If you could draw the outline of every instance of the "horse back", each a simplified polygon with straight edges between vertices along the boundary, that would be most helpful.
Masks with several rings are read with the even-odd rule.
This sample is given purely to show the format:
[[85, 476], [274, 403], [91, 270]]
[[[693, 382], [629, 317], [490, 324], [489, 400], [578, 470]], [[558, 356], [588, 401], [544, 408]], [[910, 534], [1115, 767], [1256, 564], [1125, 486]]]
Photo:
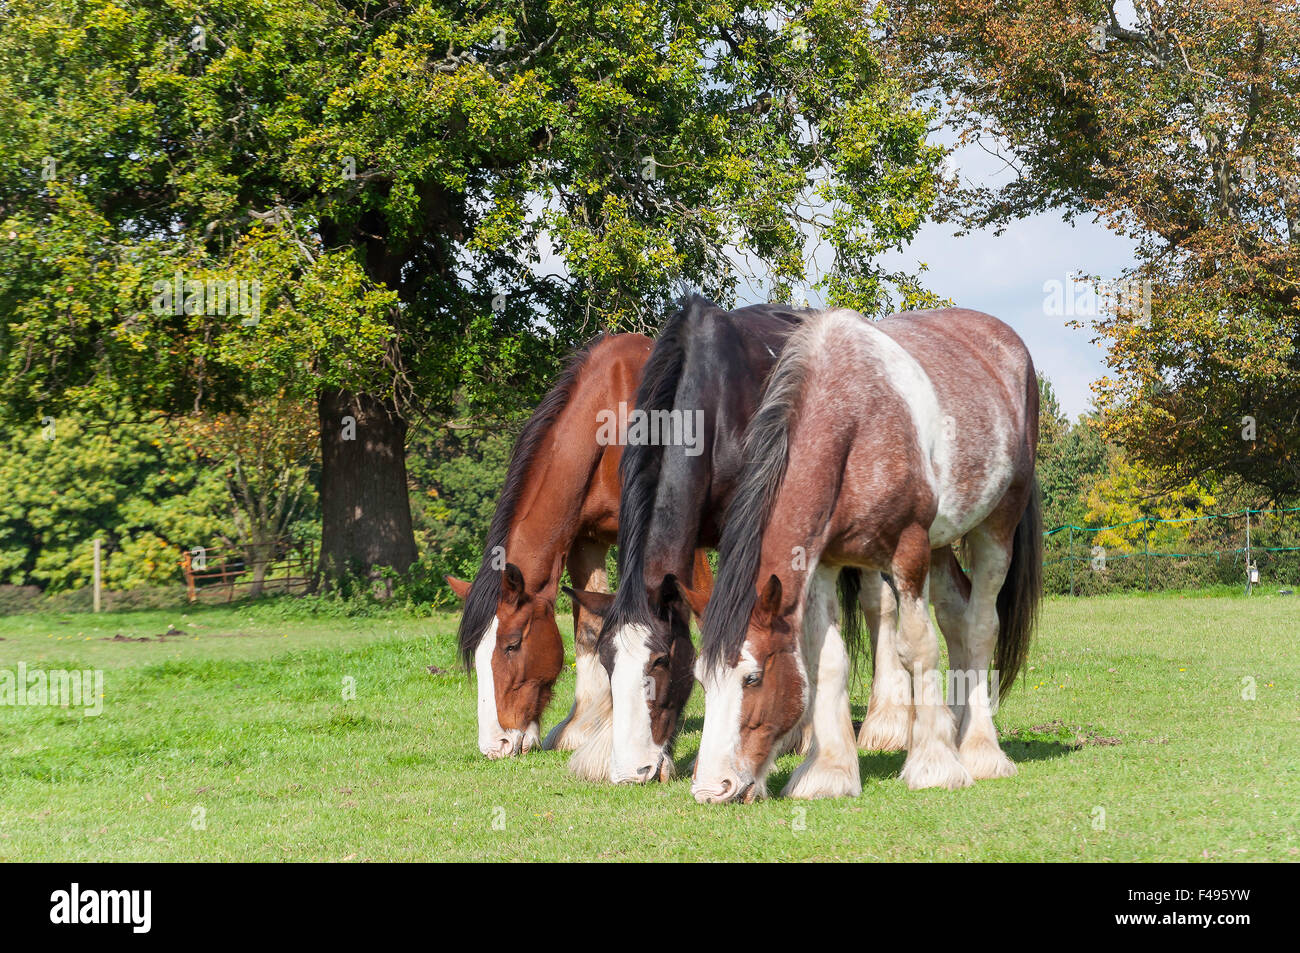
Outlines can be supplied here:
[[1032, 477], [1038, 434], [1038, 389], [1032, 360], [1021, 338], [1010, 326], [990, 315], [969, 309], [947, 308], [903, 313], [882, 319], [874, 326], [902, 347], [921, 369], [932, 388], [937, 413], [928, 413], [914, 401], [911, 406], [923, 445], [928, 447], [938, 501], [934, 534], [942, 537], [962, 533], [980, 521], [1008, 491], [1028, 484]]

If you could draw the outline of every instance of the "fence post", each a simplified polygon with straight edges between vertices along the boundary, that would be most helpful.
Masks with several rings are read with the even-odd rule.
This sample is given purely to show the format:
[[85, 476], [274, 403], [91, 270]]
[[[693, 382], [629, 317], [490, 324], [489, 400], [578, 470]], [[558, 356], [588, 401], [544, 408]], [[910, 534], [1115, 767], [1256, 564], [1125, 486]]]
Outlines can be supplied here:
[[1068, 559], [1070, 567], [1070, 593], [1072, 597], [1075, 595], [1075, 571], [1073, 551], [1074, 528], [1072, 524], [1069, 529], [1069, 540]]
[[93, 612], [98, 614], [101, 610], [102, 567], [101, 554], [101, 540], [97, 537], [93, 542]]
[[1149, 595], [1150, 590], [1149, 559], [1149, 536], [1148, 532], [1149, 526], [1149, 518], [1144, 518], [1144, 556], [1146, 583], [1146, 591]]
[[1245, 557], [1246, 579], [1246, 595], [1252, 594], [1251, 569], [1251, 523], [1249, 506], [1247, 506], [1245, 511], [1246, 515], [1246, 536]]

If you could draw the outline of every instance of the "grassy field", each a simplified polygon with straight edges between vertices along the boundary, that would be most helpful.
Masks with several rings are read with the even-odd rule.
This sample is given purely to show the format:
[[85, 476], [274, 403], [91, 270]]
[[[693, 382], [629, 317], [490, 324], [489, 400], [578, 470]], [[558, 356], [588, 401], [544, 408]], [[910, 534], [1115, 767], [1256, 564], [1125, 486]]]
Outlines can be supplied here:
[[[104, 669], [103, 714], [92, 718], [72, 708], [0, 707], [0, 860], [939, 860], [1300, 860], [1300, 703], [1299, 600], [1259, 594], [1255, 597], [1125, 596], [1048, 600], [1027, 675], [996, 718], [1020, 776], [955, 792], [910, 792], [897, 780], [902, 754], [862, 754], [863, 794], [858, 799], [812, 802], [770, 800], [749, 806], [696, 806], [687, 779], [641, 788], [589, 785], [570, 778], [561, 754], [539, 753], [490, 764], [475, 749], [473, 682], [455, 666], [454, 617], [283, 620], [283, 604], [105, 615], [24, 615], [0, 619], [0, 669]], [[699, 740], [703, 702], [697, 690], [677, 753], [678, 773], [687, 774]], [[567, 710], [574, 689], [571, 667], [559, 684], [549, 723]], [[775, 792], [797, 761], [790, 756], [778, 764]], [[346, 678], [355, 679], [355, 699], [343, 698]]]

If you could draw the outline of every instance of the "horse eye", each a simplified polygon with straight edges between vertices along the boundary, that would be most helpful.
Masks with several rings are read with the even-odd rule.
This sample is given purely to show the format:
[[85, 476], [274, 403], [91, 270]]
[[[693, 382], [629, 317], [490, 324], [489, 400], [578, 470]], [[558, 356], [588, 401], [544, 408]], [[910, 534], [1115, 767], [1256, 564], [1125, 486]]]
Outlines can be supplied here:
[[758, 685], [762, 679], [762, 674], [758, 672], [754, 672], [747, 675], [743, 680], [743, 685], [746, 687], [753, 687]]
[[668, 668], [668, 656], [665, 654], [660, 654], [653, 659], [651, 663], [651, 667], [657, 669]]
[[522, 640], [521, 638], [504, 646], [503, 651], [504, 653], [509, 654], [519, 650]]

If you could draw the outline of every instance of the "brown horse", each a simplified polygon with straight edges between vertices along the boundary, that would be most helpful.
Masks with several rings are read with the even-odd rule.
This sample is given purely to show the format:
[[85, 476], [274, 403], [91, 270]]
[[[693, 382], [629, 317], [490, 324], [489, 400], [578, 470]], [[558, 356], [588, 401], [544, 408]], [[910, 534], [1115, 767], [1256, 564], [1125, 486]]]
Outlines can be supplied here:
[[[1032, 360], [1015, 332], [992, 316], [957, 308], [895, 315], [873, 324], [850, 310], [823, 312], [791, 335], [746, 437], [745, 467], [722, 534], [719, 574], [704, 619], [699, 675], [706, 689], [706, 717], [691, 793], [699, 801], [751, 800], [763, 794], [778, 743], [808, 723], [812, 729], [808, 753], [783, 792], [796, 798], [854, 795], [862, 790], [847, 691], [851, 661], [861, 640], [840, 634], [835, 594], [837, 576], [848, 566], [868, 571], [862, 599], [873, 633], [887, 632], [879, 572], [890, 573], [897, 592], [897, 654], [911, 681], [909, 699], [886, 700], [907, 710], [910, 726], [903, 779], [911, 788], [966, 786], [974, 779], [1011, 776], [1016, 769], [998, 745], [989, 686], [990, 662], [1005, 692], [1025, 658], [1041, 591], [1041, 538], [1034, 466], [1038, 427], [1038, 391]], [[945, 705], [937, 670], [938, 647], [928, 611], [931, 598], [967, 694]], [[964, 573], [950, 548], [964, 537], [970, 570]]]
[[[555, 601], [562, 572], [566, 567], [576, 588], [608, 591], [604, 559], [617, 534], [621, 445], [604, 443], [597, 438], [601, 413], [631, 403], [653, 344], [640, 334], [599, 335], [571, 357], [555, 384], [527, 422], [515, 444], [478, 571], [472, 584], [448, 577], [449, 584], [466, 603], [458, 634], [464, 663], [478, 673], [478, 747], [489, 759], [519, 754], [539, 744], [541, 719], [563, 665], [564, 650], [555, 615]], [[568, 717], [550, 732], [543, 747], [569, 750], [583, 744], [593, 725], [606, 722], [610, 706], [608, 678], [594, 653], [601, 620], [574, 603], [576, 698]]]

